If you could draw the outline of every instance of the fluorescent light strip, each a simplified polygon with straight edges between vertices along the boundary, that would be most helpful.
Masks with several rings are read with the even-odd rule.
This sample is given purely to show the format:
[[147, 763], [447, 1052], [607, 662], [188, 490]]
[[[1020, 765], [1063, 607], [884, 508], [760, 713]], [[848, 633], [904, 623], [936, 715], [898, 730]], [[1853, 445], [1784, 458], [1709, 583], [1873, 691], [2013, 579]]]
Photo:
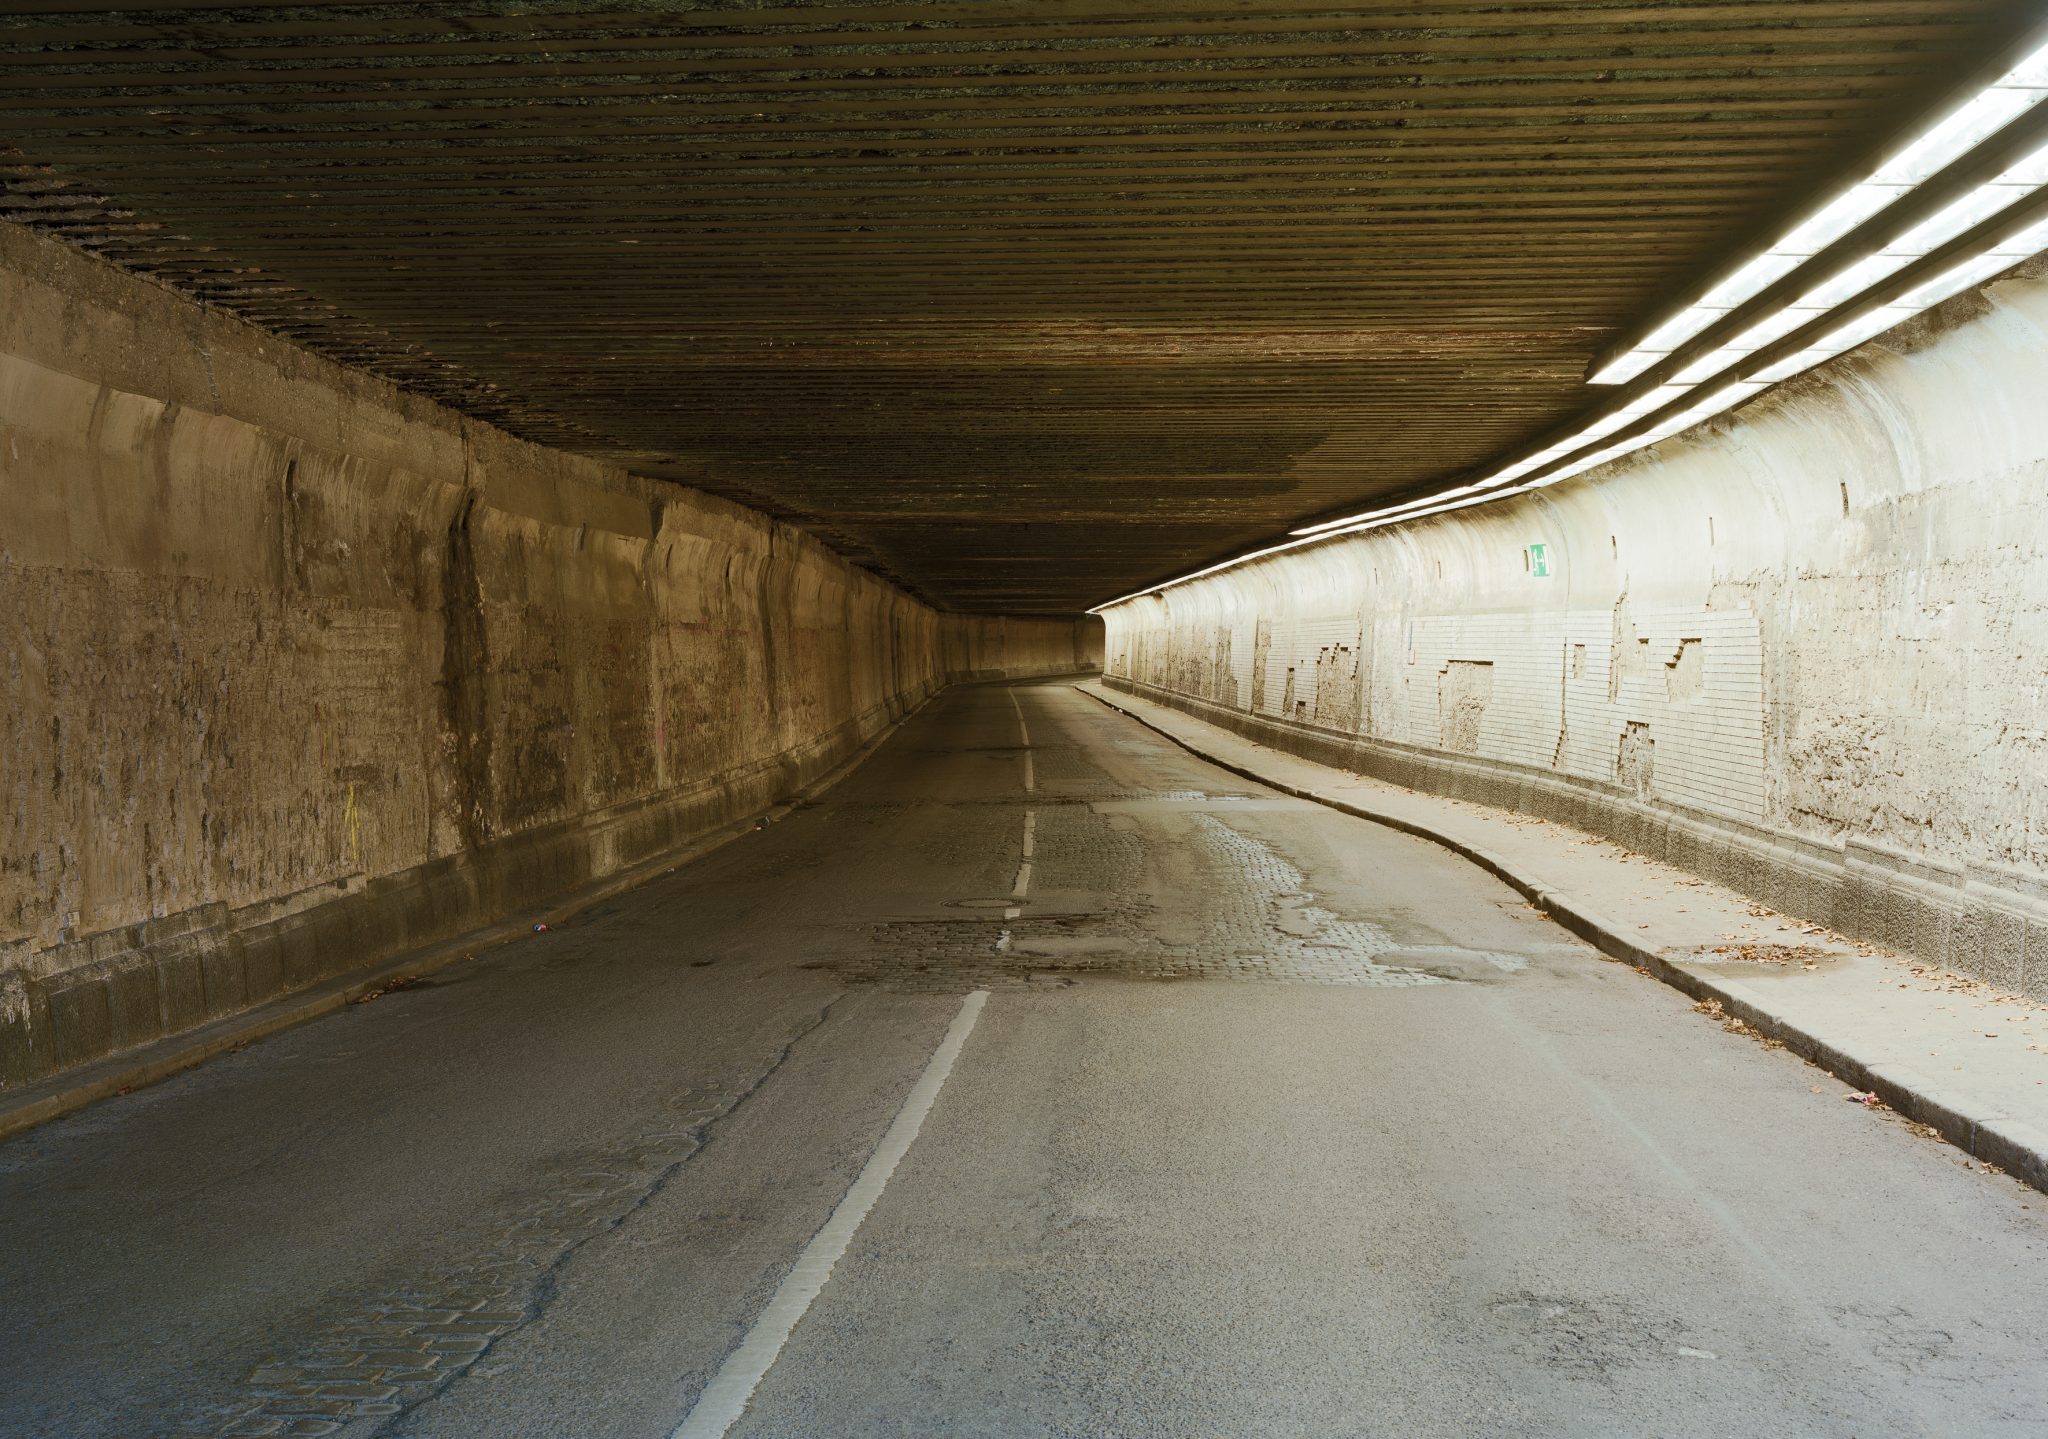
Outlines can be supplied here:
[[1152, 594], [1165, 589], [1200, 579], [1224, 570], [1275, 554], [1291, 550], [1329, 538], [1335, 535], [1317, 535], [1304, 538], [1294, 539], [1211, 565], [1203, 569], [1128, 594], [1091, 608], [1087, 613], [1097, 613], [1123, 603]]
[[[1511, 488], [1472, 493], [1482, 488], [1482, 484], [1466, 486], [1404, 505], [1338, 522], [1318, 533], [1294, 532], [1301, 537], [1217, 564], [1104, 603], [1088, 612], [1095, 613], [1122, 603], [1278, 553], [1311, 544], [1491, 502], [1512, 495], [1530, 492], [1644, 447], [1722, 411], [1768, 387], [1764, 383], [1744, 381], [1720, 387], [1698, 403], [1649, 432], [1586, 457], [1557, 472]], [[1505, 476], [1499, 473], [1484, 484], [1496, 483]]]
[[[1659, 409], [1698, 384], [1788, 334], [1817, 321], [1828, 312], [2034, 192], [2048, 177], [2048, 143], [2044, 143], [1886, 247], [1819, 285], [1678, 372], [1672, 381], [1644, 393], [1557, 443], [1452, 494], [1502, 484], [1618, 430], [1640, 415]], [[2048, 221], [2043, 221], [1928, 281], [1892, 303], [1844, 324], [1809, 346], [1760, 372], [1755, 378], [1773, 383], [1847, 350], [1940, 301], [2048, 247]], [[1289, 532], [1298, 536], [1329, 532], [1359, 521], [1430, 503], [1432, 497], [1400, 507], [1328, 521]], [[1676, 431], [1660, 426], [1652, 432], [1660, 438]], [[1579, 465], [1562, 473], [1577, 473], [1588, 466]]]
[[[1569, 437], [1477, 480], [1427, 497], [1290, 531], [1290, 539], [1092, 607], [1093, 613], [1249, 562], [1326, 540], [1538, 490], [1662, 441], [1749, 398], [1766, 387], [1834, 357], [2048, 248], [2048, 219], [2039, 220], [1989, 248], [1957, 262], [1888, 303], [1842, 323], [1802, 349], [1744, 378], [1724, 384], [1647, 431], [1574, 460], [1532, 481], [1509, 484], [1675, 401], [1708, 376], [1798, 329], [2025, 198], [2048, 182], [2048, 143], [2044, 143], [1863, 261], [1809, 291], [1660, 385], [1581, 427]], [[1877, 173], [1936, 173], [1957, 158], [1951, 149], [1957, 135], [1974, 133], [1973, 145], [2048, 95], [2048, 44], [1995, 85], [2028, 90], [2023, 106], [1962, 108], [1901, 151]], [[1766, 274], [1757, 290], [1798, 266], [1799, 258], [1775, 249], [1721, 283], [1686, 314], [1716, 307], [1721, 314], [1742, 284]], [[1681, 316], [1652, 333], [1644, 344], [1675, 334]], [[1794, 232], [1795, 237], [1829, 215], [1825, 210]], [[1825, 222], [1832, 226], [1854, 208], [1845, 206]], [[1981, 129], [1973, 132], [1958, 119], [1970, 114]]]
[[[1661, 324], [1635, 346], [1588, 377], [1589, 384], [1616, 385], [1637, 377], [1707, 328], [1951, 164], [2048, 98], [2048, 44], [2043, 44], [2027, 58], [1909, 141], [1862, 181], [1855, 184], [1782, 236], [1777, 243], [1724, 278], [1693, 304]], [[1950, 238], [2004, 208], [2001, 203], [1951, 233]], [[1979, 190], [2019, 183], [2002, 176]], [[1704, 357], [1684, 373], [1691, 374], [1710, 357]], [[1937, 246], [1931, 242], [1917, 252], [1923, 256]], [[1957, 207], [1952, 206], [1935, 217], [1937, 221]], [[2040, 185], [2044, 176], [2024, 183]]]
[[1290, 539], [1093, 606], [1087, 613], [1094, 613], [1244, 564], [1316, 543], [1465, 508], [1547, 487], [1653, 445], [1726, 411], [1779, 381], [1825, 361], [2048, 248], [2048, 218], [1980, 253], [1962, 260], [1888, 304], [1845, 322], [1809, 346], [1752, 375], [1722, 385], [1644, 432], [1583, 456], [1533, 480], [1511, 486], [1507, 483], [1621, 426], [1608, 421], [1634, 418], [1667, 404], [1692, 387], [1678, 382], [1660, 386], [1555, 445], [1471, 483], [1413, 501], [1292, 531]]
[[2048, 246], [2048, 220], [1987, 251], [1960, 261], [1887, 305], [1850, 320], [1817, 338], [1808, 346], [1757, 372], [1752, 378], [1770, 383], [1781, 381], [1832, 358], [1939, 303], [1994, 276]]
[[2048, 144], [2043, 145], [1961, 196], [1882, 249], [1794, 299], [1783, 308], [1762, 318], [1731, 340], [1691, 362], [1672, 378], [1679, 383], [1695, 383], [1716, 374], [1867, 290], [1972, 229], [2035, 194], [2048, 179]]
[[[1490, 499], [1552, 484], [1676, 434], [1775, 383], [1854, 347], [1920, 312], [2048, 248], [2048, 220], [2043, 220], [1938, 274], [1892, 302], [1845, 322], [1803, 349], [1746, 378], [1723, 385], [1638, 436], [1583, 457], [1528, 485], [1505, 491], [1499, 487], [1558, 460], [1671, 403], [1694, 388], [1698, 381], [1783, 335], [1819, 319], [1836, 293], [1851, 293], [1868, 285], [1820, 286], [1801, 299], [1816, 298], [1815, 305], [1799, 303], [1760, 323], [1714, 355], [1722, 359], [1710, 366], [1702, 362], [1583, 426], [1565, 439], [1475, 481], [1424, 498], [1295, 529], [1289, 534], [1309, 539], [1351, 532], [1365, 524], [1417, 517], [1447, 499], [1476, 494]], [[1843, 274], [1865, 279], [1876, 271], [1859, 266]], [[2045, 146], [2024, 164], [2048, 154]]]
[[1278, 553], [1329, 540], [1491, 502], [1512, 495], [1528, 493], [1647, 446], [1725, 410], [1768, 387], [1760, 381], [1739, 381], [1717, 388], [1700, 401], [1641, 436], [1629, 438], [1541, 478], [1508, 488], [1493, 488], [1508, 478], [1505, 470], [1482, 481], [1420, 500], [1325, 525], [1316, 532], [1294, 531], [1298, 537], [1108, 601], [1087, 611], [1094, 613]]
[[1438, 494], [1378, 510], [1350, 515], [1289, 531], [1293, 536], [1311, 536], [1330, 533], [1385, 516], [1395, 515], [1434, 503], [1449, 496], [1490, 490], [1576, 451], [1651, 412], [1667, 406], [1693, 387], [1685, 385], [1672, 384], [1656, 387], [1631, 400], [1612, 413], [1591, 422], [1566, 439], [1489, 474], [1486, 478]]

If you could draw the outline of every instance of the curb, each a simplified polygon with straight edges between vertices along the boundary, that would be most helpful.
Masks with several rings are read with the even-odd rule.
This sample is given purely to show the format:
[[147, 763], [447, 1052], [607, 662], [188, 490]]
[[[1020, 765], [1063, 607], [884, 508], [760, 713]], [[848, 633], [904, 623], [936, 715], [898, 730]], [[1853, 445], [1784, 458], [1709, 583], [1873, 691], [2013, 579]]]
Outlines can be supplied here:
[[100, 1101], [156, 1083], [220, 1055], [341, 1010], [398, 979], [423, 977], [531, 934], [536, 923], [559, 927], [591, 908], [782, 819], [811, 802], [855, 771], [886, 741], [950, 685], [928, 695], [837, 766], [761, 814], [715, 828], [689, 844], [573, 892], [549, 906], [521, 912], [457, 938], [408, 952], [400, 957], [120, 1055], [110, 1057], [0, 1097], [0, 1142]]
[[1416, 822], [1274, 778], [1234, 763], [1166, 729], [1103, 694], [1076, 683], [1074, 690], [1129, 718], [1203, 761], [1289, 796], [1306, 800], [1438, 845], [1497, 877], [1563, 928], [1604, 953], [1696, 1000], [1711, 999], [1758, 1033], [1858, 1089], [1878, 1095], [1893, 1110], [1940, 1133], [1945, 1140], [1972, 1157], [1991, 1164], [2036, 1189], [2048, 1193], [2048, 1134], [2025, 1122], [1997, 1114], [1970, 1114], [1961, 1102], [1942, 1098], [1939, 1086], [1917, 1071], [1881, 1060], [1864, 1061], [1633, 941], [1621, 926], [1491, 852]]

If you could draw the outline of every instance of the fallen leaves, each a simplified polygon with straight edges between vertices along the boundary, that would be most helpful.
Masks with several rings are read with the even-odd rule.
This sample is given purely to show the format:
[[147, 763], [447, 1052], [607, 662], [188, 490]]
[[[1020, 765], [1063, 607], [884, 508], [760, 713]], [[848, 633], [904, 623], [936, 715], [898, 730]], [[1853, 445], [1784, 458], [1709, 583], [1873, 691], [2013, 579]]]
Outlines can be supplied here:
[[1753, 1038], [1765, 1047], [1771, 1049], [1785, 1049], [1783, 1042], [1764, 1034], [1739, 1017], [1728, 1013], [1721, 1000], [1709, 997], [1696, 1002], [1692, 1007], [1695, 1012], [1702, 1014], [1720, 1025], [1724, 1031]]
[[359, 1004], [370, 1002], [384, 995], [413, 987], [424, 982], [424, 977], [419, 975], [406, 975], [395, 977], [376, 987], [367, 990], [355, 998], [353, 1002]]
[[1741, 942], [1704, 949], [1700, 952], [1720, 958], [1767, 965], [1785, 965], [1796, 961], [1808, 968], [1814, 968], [1822, 960], [1840, 957], [1824, 949], [1807, 945], [1793, 945], [1751, 942]]

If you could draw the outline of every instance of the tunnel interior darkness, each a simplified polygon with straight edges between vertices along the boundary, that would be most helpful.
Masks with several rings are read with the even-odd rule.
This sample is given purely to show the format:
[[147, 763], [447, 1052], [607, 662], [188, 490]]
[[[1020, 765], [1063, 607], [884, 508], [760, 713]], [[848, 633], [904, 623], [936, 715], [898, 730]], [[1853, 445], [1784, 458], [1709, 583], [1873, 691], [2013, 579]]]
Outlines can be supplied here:
[[[1655, 328], [2041, 42], [2037, 6], [1964, 0], [1316, 6], [1257, 0], [812, 4], [91, 4], [49, 2], [0, 19], [0, 464], [19, 503], [0, 516], [0, 614], [10, 654], [0, 747], [16, 801], [0, 813], [0, 1085], [29, 1084], [337, 980], [344, 972], [641, 870], [811, 794], [949, 684], [1106, 669], [1109, 683], [1346, 767], [1591, 828], [1819, 920], [2027, 991], [2048, 992], [2039, 682], [2023, 638], [2040, 614], [2039, 264], [2022, 252], [2046, 204], [2028, 182], [1982, 230], [1984, 274], [1932, 309], [1875, 288], [1883, 337], [1712, 415], [1630, 411], [1661, 443], [1597, 456], [1568, 484], [1240, 565], [1286, 533], [1402, 503], [1572, 445], [1619, 400], [1589, 380], [1646, 351], [1639, 383], [1660, 395], [1760, 313], [1784, 311], [2015, 173], [2048, 137], [2045, 105], [1902, 187], [1895, 208], [1673, 349]], [[1125, 603], [1116, 599], [1227, 560], [1232, 568]]]

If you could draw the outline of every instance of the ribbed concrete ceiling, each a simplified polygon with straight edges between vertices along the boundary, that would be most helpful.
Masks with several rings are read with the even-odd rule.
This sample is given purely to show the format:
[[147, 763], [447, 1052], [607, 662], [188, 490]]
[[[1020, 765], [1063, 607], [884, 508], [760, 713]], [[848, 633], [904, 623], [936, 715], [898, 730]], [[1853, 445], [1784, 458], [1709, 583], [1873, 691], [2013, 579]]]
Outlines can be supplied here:
[[1267, 537], [1297, 519], [1448, 478], [1588, 406], [1583, 367], [1608, 338], [1788, 209], [2017, 34], [2036, 7], [1967, 0], [1299, 5], [1268, 0], [972, 0], [968, 3], [442, 4], [126, 5], [63, 0], [0, 21], [0, 143], [16, 149], [4, 210], [523, 433], [746, 500], [814, 527], [843, 551], [951, 609], [1068, 612]]

